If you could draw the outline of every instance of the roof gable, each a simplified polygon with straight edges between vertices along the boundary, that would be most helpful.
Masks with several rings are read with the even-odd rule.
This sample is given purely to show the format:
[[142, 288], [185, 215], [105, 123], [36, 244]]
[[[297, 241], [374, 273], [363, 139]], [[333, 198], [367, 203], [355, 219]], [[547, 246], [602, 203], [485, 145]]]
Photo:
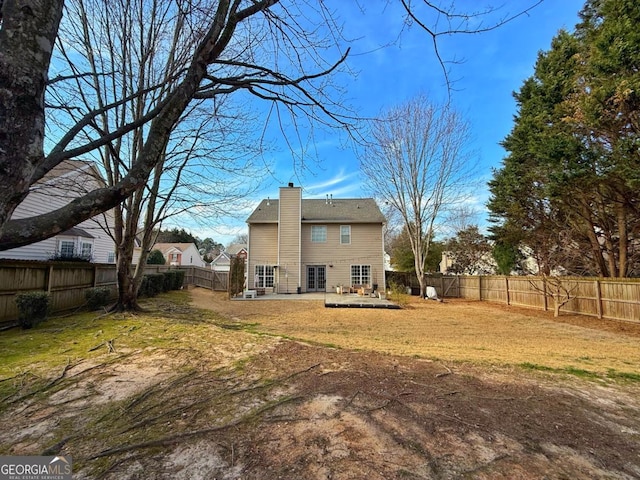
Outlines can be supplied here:
[[159, 250], [163, 252], [176, 251], [176, 250], [182, 253], [192, 246], [197, 252], [197, 249], [193, 243], [157, 243], [151, 248]]
[[242, 251], [244, 250], [246, 252], [247, 248], [245, 244], [239, 244], [235, 243], [237, 244], [232, 244], [227, 247], [224, 251], [232, 255], [236, 255]]

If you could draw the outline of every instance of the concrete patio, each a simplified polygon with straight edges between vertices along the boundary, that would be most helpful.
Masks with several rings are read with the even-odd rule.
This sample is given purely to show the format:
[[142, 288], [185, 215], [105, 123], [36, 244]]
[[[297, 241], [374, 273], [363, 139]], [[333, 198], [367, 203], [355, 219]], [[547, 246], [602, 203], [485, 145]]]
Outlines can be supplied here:
[[275, 294], [271, 293], [257, 296], [250, 298], [237, 297], [232, 300], [237, 301], [263, 301], [267, 300], [286, 301], [298, 301], [302, 300], [311, 301], [324, 301], [325, 308], [373, 308], [400, 309], [398, 305], [388, 300], [375, 297], [366, 296], [355, 294], [343, 294], [319, 292], [311, 292], [307, 293]]

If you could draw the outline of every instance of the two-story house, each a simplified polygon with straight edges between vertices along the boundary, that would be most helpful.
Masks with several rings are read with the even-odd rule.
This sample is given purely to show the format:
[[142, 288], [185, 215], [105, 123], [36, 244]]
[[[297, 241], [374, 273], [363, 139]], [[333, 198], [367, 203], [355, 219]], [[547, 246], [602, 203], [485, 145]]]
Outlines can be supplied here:
[[374, 200], [370, 198], [346, 199], [302, 199], [302, 190], [290, 183], [288, 187], [281, 187], [278, 200], [267, 199], [262, 201], [247, 220], [249, 228], [248, 257], [248, 289], [260, 288], [277, 293], [328, 292], [343, 288], [361, 286], [384, 291], [385, 283], [383, 235], [385, 218]]

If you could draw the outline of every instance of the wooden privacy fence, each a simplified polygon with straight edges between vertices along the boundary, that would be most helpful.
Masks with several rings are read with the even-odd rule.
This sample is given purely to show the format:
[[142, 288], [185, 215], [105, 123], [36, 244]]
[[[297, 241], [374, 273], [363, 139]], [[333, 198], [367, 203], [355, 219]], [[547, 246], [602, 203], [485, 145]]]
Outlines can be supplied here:
[[210, 289], [216, 291], [228, 291], [229, 279], [229, 272], [213, 271], [214, 270], [198, 267], [192, 267], [192, 273], [193, 277], [188, 284]]
[[19, 261], [1, 261], [0, 266], [0, 322], [14, 320], [19, 316], [15, 300], [16, 294], [34, 290], [45, 291], [50, 294], [50, 307], [52, 312], [59, 312], [82, 306], [85, 302], [85, 290], [94, 287], [109, 287], [114, 295], [117, 290], [117, 283], [115, 266], [108, 264], [72, 263]]
[[[53, 313], [65, 311], [85, 305], [85, 291], [94, 287], [107, 287], [111, 289], [114, 299], [117, 292], [117, 282], [115, 264], [97, 264], [70, 262], [16, 261], [0, 260], [0, 323], [17, 320], [18, 312], [14, 297], [20, 293], [37, 290], [49, 292], [51, 309]], [[228, 272], [214, 272], [209, 269], [197, 267], [173, 267], [162, 265], [148, 265], [145, 269], [146, 274], [158, 273], [172, 269], [185, 270], [184, 285], [196, 285], [215, 290], [227, 291]]]
[[430, 276], [426, 278], [428, 285], [434, 286], [440, 297], [474, 299], [549, 310], [553, 310], [553, 300], [551, 296], [552, 282], [559, 281], [561, 286], [570, 292], [571, 300], [561, 308], [561, 312], [589, 315], [601, 318], [640, 322], [640, 280], [621, 278], [617, 279], [572, 277], [555, 277], [550, 280], [543, 277], [523, 276]]
[[189, 266], [181, 266], [179, 267], [163, 265], [148, 265], [145, 269], [145, 274], [157, 273], [161, 273], [168, 270], [177, 268], [185, 271], [184, 286], [192, 285], [218, 291], [228, 291], [228, 282], [229, 272], [214, 271], [208, 268]]
[[[0, 263], [0, 323], [16, 319], [18, 314], [14, 299], [17, 293], [35, 290], [50, 292], [52, 312], [59, 312], [82, 306], [85, 302], [85, 291], [90, 288], [107, 286], [116, 296], [117, 284], [115, 265], [107, 264], [19, 261], [2, 261]], [[427, 285], [434, 286], [440, 297], [475, 299], [548, 310], [553, 308], [553, 300], [543, 292], [550, 292], [543, 277], [515, 276], [457, 276], [439, 275], [426, 277]], [[602, 318], [640, 322], [640, 280], [572, 277], [560, 277], [560, 281], [571, 293], [571, 300], [562, 308], [562, 312], [590, 315]], [[185, 285], [194, 285], [218, 291], [228, 291], [229, 274], [199, 267], [177, 267], [149, 265], [145, 268], [145, 273], [156, 273], [177, 268], [185, 271]], [[405, 285], [414, 287], [417, 281], [407, 276]], [[397, 281], [405, 280], [398, 277]]]

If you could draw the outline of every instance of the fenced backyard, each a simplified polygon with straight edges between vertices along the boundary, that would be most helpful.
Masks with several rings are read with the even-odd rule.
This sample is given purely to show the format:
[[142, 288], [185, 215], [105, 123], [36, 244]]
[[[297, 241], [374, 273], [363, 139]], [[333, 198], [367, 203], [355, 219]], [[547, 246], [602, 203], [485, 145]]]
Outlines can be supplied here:
[[[18, 312], [14, 297], [18, 294], [29, 291], [47, 291], [50, 295], [50, 307], [53, 314], [80, 307], [85, 303], [85, 292], [92, 287], [107, 287], [111, 289], [114, 299], [117, 291], [117, 281], [115, 264], [98, 264], [67, 262], [5, 261], [0, 261], [0, 325], [17, 319]], [[145, 269], [146, 274], [160, 273], [172, 269], [185, 270], [184, 285], [195, 285], [218, 291], [228, 291], [228, 274], [224, 272], [216, 272], [209, 269], [196, 267], [174, 267], [162, 265], [148, 265]]]
[[[16, 320], [18, 313], [14, 298], [17, 293], [36, 290], [49, 292], [51, 309], [54, 314], [82, 306], [85, 302], [85, 290], [94, 287], [110, 287], [115, 297], [117, 286], [115, 264], [103, 264], [19, 261], [0, 261], [0, 323]], [[460, 298], [487, 301], [546, 310], [553, 310], [550, 280], [542, 277], [524, 276], [439, 276], [427, 276], [427, 284], [435, 287], [440, 298]], [[607, 319], [640, 322], [640, 279], [620, 279], [561, 277], [560, 282], [572, 298], [562, 307], [562, 312], [586, 315]], [[161, 265], [148, 265], [144, 273], [157, 273], [176, 268], [185, 271], [184, 285], [191, 285], [224, 292], [229, 291], [229, 274], [200, 267], [173, 267]], [[413, 292], [417, 295], [417, 281], [413, 275], [387, 271], [387, 285], [392, 281], [411, 287]]]
[[556, 287], [567, 292], [569, 299], [561, 308], [562, 312], [594, 316], [601, 319], [608, 319], [640, 322], [640, 279], [583, 278], [579, 277], [556, 277], [552, 279], [534, 276], [428, 276], [427, 284], [435, 287], [440, 297], [473, 299], [546, 310], [553, 310], [553, 292]]

